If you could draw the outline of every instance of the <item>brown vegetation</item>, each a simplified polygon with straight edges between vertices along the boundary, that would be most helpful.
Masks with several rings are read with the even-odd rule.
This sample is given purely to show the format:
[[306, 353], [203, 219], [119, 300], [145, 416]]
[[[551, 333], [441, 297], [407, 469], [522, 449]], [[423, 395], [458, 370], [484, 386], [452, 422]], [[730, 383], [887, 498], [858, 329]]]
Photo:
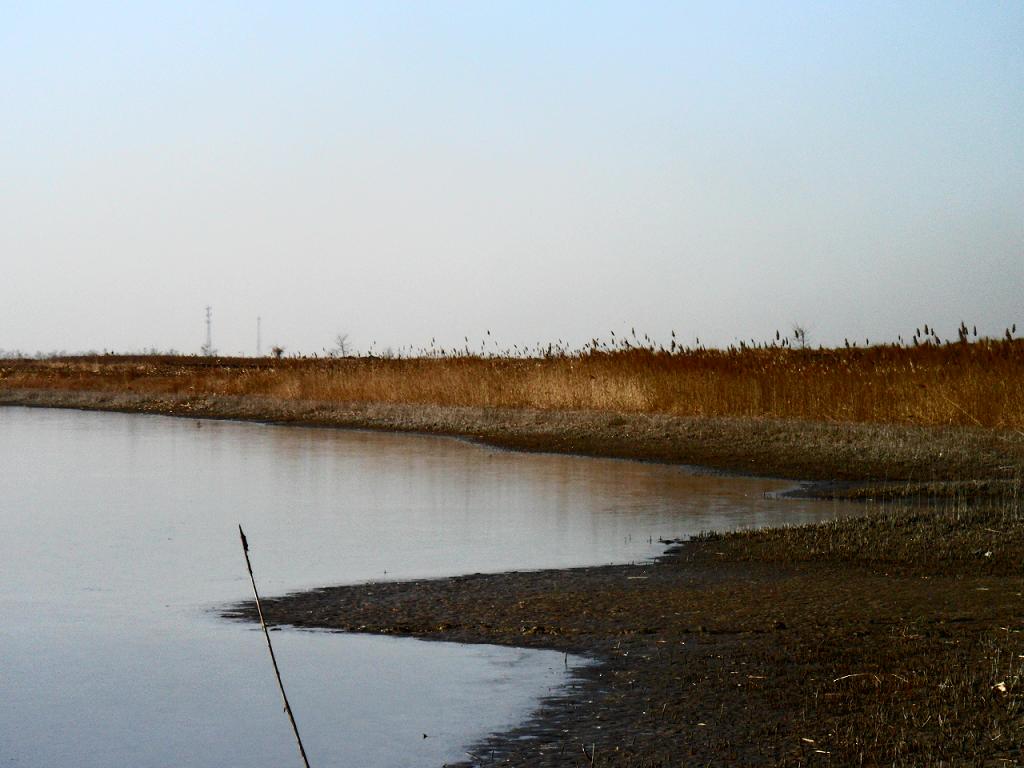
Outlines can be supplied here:
[[1008, 340], [820, 350], [746, 346], [725, 350], [676, 348], [669, 350], [630, 346], [608, 349], [596, 345], [580, 353], [556, 349], [537, 357], [481, 356], [466, 353], [399, 358], [284, 359], [208, 358], [153, 356], [106, 356], [0, 362], [0, 389], [62, 389], [203, 397], [218, 395], [254, 396], [325, 403], [368, 403], [554, 410], [578, 410], [682, 416], [787, 419], [826, 422], [861, 422], [909, 425], [981, 427], [1017, 431], [1024, 429], [1024, 341]]

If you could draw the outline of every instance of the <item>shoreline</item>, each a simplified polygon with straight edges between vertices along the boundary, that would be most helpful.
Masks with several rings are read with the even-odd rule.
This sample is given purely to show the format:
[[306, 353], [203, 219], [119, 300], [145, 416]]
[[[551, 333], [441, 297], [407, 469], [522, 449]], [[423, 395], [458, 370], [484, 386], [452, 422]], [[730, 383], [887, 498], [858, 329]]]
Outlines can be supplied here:
[[[590, 765], [583, 752], [596, 745], [601, 765], [630, 767], [670, 765], [805, 765], [816, 758], [833, 758], [841, 766], [867, 753], [865, 764], [971, 763], [998, 760], [1012, 766], [1022, 760], [1021, 680], [1010, 659], [1024, 653], [1018, 547], [979, 573], [973, 561], [951, 566], [940, 557], [909, 558], [901, 568], [827, 557], [802, 561], [766, 557], [758, 532], [686, 541], [652, 563], [470, 575], [403, 582], [378, 582], [316, 589], [262, 600], [267, 624], [553, 650], [585, 656], [596, 663], [574, 671], [565, 689], [543, 700], [527, 722], [468, 747], [480, 759], [454, 764], [461, 767], [499, 765], [543, 766]], [[256, 621], [252, 601], [228, 607], [221, 615], [233, 620]], [[978, 712], [970, 711], [969, 698], [980, 694], [986, 699]], [[898, 723], [913, 711], [917, 734]], [[993, 653], [1010, 663], [1006, 670], [992, 668]], [[959, 734], [971, 732], [977, 736], [966, 746]], [[999, 693], [998, 684], [1010, 681], [1008, 693]]]
[[[933, 492], [940, 500], [933, 507], [872, 506], [866, 516], [809, 526], [710, 535], [679, 544], [653, 563], [462, 576], [428, 581], [383, 582], [328, 588], [264, 599], [268, 621], [278, 625], [402, 635], [426, 639], [546, 648], [586, 655], [599, 661], [574, 673], [576, 684], [541, 704], [529, 721], [469, 749], [481, 759], [459, 765], [591, 765], [593, 747], [602, 766], [867, 764], [1024, 763], [1024, 692], [1017, 658], [1024, 658], [1020, 562], [1024, 562], [1024, 516], [1013, 476], [1021, 476], [1024, 439], [983, 430], [678, 419], [610, 414], [356, 405], [343, 407], [248, 398], [170, 398], [125, 394], [24, 390], [0, 392], [0, 404], [71, 408], [440, 434], [511, 448], [685, 463], [678, 458], [708, 455], [714, 471], [748, 470], [793, 479], [808, 466], [816, 495], [895, 497]], [[224, 610], [228, 618], [251, 620], [253, 607], [245, 603]], [[867, 453], [844, 466], [841, 478], [829, 474], [858, 451]], [[739, 436], [745, 438], [728, 452], [722, 446]], [[888, 460], [892, 473], [875, 473]]]
[[1024, 433], [967, 427], [925, 427], [843, 422], [804, 422], [762, 419], [682, 417], [597, 411], [562, 411], [359, 403], [328, 403], [248, 396], [191, 396], [55, 389], [0, 389], [0, 405], [154, 414], [190, 418], [235, 420], [281, 425], [359, 429], [452, 437], [507, 450], [612, 458], [684, 465], [703, 471], [790, 480], [804, 487], [793, 490], [819, 498], [874, 499], [917, 497], [941, 498], [1001, 496], [1009, 483], [1024, 475]]

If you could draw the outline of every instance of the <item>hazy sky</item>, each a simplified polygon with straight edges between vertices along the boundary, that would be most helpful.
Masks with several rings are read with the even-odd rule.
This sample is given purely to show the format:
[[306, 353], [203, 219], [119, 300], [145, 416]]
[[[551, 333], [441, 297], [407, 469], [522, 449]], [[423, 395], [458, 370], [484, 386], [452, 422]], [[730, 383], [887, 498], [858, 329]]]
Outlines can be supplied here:
[[215, 346], [223, 353], [255, 353], [257, 315], [262, 316], [264, 345], [318, 353], [342, 330], [359, 347], [444, 344], [491, 335], [506, 344], [566, 339], [575, 343], [633, 326], [656, 337], [721, 344], [805, 324], [812, 342], [894, 338], [927, 321], [952, 337], [961, 318], [994, 335], [1024, 315], [1024, 3], [502, 3], [0, 2], [0, 350], [171, 349], [193, 352], [205, 341], [204, 306], [213, 305]]

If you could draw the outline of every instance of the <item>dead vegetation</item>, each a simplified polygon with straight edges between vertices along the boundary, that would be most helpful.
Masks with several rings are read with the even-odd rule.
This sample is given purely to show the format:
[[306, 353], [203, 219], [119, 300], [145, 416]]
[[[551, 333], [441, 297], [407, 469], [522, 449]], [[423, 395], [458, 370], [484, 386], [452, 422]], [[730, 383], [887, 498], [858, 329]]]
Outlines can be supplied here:
[[552, 410], [580, 410], [701, 417], [725, 417], [968, 427], [1024, 431], [1024, 340], [967, 340], [954, 343], [831, 349], [793, 349], [786, 346], [743, 346], [726, 350], [676, 347], [668, 350], [630, 343], [613, 348], [596, 344], [579, 352], [551, 346], [531, 357], [482, 355], [463, 351], [435, 351], [407, 358], [215, 358], [139, 356], [0, 361], [0, 389], [43, 388], [197, 396], [253, 396], [328, 403], [370, 403]]
[[730, 559], [766, 562], [813, 562], [846, 563], [911, 572], [975, 575], [1019, 576], [1024, 556], [1024, 515], [1020, 480], [1014, 480], [998, 486], [998, 493], [979, 499], [971, 495], [911, 505], [892, 503], [872, 504], [871, 513], [863, 518], [843, 518], [812, 525], [701, 534], [697, 540], [712, 543]]

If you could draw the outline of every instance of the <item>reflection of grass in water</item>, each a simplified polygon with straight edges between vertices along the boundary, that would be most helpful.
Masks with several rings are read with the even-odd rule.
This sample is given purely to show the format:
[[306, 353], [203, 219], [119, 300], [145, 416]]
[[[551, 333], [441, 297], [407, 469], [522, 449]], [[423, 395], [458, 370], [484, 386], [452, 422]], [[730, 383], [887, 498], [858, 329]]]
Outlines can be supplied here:
[[33, 387], [190, 395], [256, 395], [298, 400], [586, 410], [704, 416], [931, 425], [953, 425], [1024, 430], [1024, 342], [1010, 339], [881, 346], [819, 350], [791, 348], [775, 341], [767, 345], [744, 344], [724, 350], [680, 347], [673, 342], [668, 350], [636, 337], [607, 344], [595, 341], [580, 351], [552, 345], [525, 350], [411, 350], [407, 356], [344, 358], [236, 359], [156, 356], [71, 358], [39, 361], [22, 360], [0, 363], [0, 383], [4, 388]]

